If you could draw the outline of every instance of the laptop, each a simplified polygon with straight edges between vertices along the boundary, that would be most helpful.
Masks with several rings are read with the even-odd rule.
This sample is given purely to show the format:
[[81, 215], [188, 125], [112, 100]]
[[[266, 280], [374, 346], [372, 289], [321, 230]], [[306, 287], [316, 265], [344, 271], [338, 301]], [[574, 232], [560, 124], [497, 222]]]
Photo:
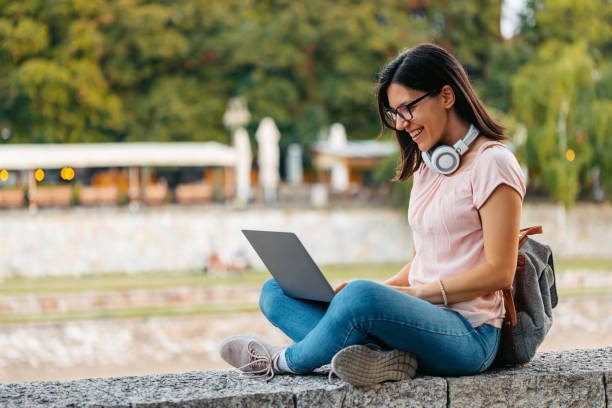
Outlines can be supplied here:
[[241, 230], [247, 239], [287, 296], [296, 298], [324, 302], [330, 302], [335, 294], [334, 290], [310, 256], [296, 235], [290, 232], [263, 231], [251, 230]]

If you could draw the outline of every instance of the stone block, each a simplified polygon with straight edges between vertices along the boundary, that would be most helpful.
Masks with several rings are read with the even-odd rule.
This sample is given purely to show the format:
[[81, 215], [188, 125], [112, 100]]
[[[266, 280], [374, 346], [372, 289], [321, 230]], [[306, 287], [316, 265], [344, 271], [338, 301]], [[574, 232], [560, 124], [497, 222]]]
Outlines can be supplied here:
[[304, 376], [294, 377], [296, 383], [292, 386], [286, 383], [295, 395], [296, 408], [317, 407], [340, 407], [349, 408], [381, 406], [406, 407], [446, 407], [446, 382], [443, 378], [435, 377], [420, 377], [409, 381], [397, 382], [389, 382], [371, 387], [354, 387], [334, 377], [332, 385], [328, 381], [327, 375], [323, 376]]
[[578, 374], [532, 374], [505, 376], [489, 375], [473, 377], [448, 378], [450, 407], [460, 407], [473, 406], [531, 408], [536, 407], [570, 407], [574, 406], [600, 408], [605, 406], [605, 398], [601, 373], [580, 373]]
[[447, 406], [447, 384], [444, 378], [438, 377], [422, 377], [406, 381], [396, 382], [389, 382], [370, 387], [362, 388], [358, 388], [347, 385], [347, 392], [342, 407], [423, 407], [442, 408]]
[[80, 380], [68, 382], [28, 382], [12, 384], [0, 384], [0, 406], [5, 407], [122, 407], [185, 407], [189, 406], [216, 407], [294, 407], [294, 393], [261, 381], [242, 379], [236, 373], [224, 371], [208, 371], [178, 374], [150, 375], [146, 376]]
[[279, 385], [292, 392], [295, 397], [295, 408], [318, 407], [326, 408], [329, 407], [343, 407], [343, 404], [347, 390], [348, 385], [336, 379], [330, 385], [326, 372], [321, 372], [306, 376], [280, 376], [273, 380], [275, 385]]
[[504, 407], [514, 407], [567, 406], [606, 407], [603, 377], [604, 372], [612, 370], [612, 347], [596, 349], [570, 350], [559, 352], [538, 353], [531, 362], [520, 367], [491, 369], [484, 373], [476, 376], [448, 378], [450, 407], [463, 407], [469, 403], [477, 406]]

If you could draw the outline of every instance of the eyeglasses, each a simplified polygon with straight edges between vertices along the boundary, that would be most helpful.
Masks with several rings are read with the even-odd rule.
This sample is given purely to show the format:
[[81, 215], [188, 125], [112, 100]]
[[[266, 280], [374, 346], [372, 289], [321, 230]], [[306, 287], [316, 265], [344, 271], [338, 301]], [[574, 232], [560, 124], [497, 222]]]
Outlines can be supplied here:
[[439, 93], [441, 89], [436, 89], [438, 90], [431, 91], [416, 99], [408, 103], [400, 105], [396, 109], [388, 108], [384, 109], [384, 112], [386, 120], [386, 125], [392, 129], [395, 129], [395, 126], [397, 119], [398, 114], [403, 120], [408, 121], [413, 119], [412, 108], [419, 102], [429, 96]]

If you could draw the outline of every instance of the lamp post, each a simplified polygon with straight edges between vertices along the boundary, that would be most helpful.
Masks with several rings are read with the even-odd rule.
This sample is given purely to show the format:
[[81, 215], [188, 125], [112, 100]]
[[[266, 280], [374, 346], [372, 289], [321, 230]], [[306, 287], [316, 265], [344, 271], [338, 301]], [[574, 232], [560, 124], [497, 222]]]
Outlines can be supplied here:
[[248, 202], [251, 194], [250, 179], [250, 175], [252, 163], [252, 153], [248, 133], [244, 127], [247, 125], [250, 119], [250, 114], [247, 108], [246, 101], [240, 97], [236, 97], [230, 99], [225, 113], [223, 117], [223, 123], [229, 129], [232, 134], [232, 139], [236, 154], [235, 170], [236, 182], [236, 199], [239, 204], [243, 205]]

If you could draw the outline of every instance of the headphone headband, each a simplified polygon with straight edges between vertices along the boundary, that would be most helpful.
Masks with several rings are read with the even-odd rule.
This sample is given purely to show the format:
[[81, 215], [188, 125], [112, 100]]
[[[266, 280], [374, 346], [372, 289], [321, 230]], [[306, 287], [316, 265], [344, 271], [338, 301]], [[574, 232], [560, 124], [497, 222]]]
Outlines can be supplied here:
[[427, 151], [421, 153], [423, 159], [428, 168], [439, 173], [446, 175], [453, 173], [460, 166], [460, 156], [464, 154], [468, 150], [470, 145], [476, 138], [479, 134], [479, 130], [471, 123], [470, 126], [465, 136], [452, 147], [445, 145], [440, 145]]
[[459, 155], [463, 155], [468, 150], [470, 145], [476, 138], [479, 134], [479, 130], [471, 123], [470, 126], [466, 134], [463, 139], [459, 140], [453, 147]]

